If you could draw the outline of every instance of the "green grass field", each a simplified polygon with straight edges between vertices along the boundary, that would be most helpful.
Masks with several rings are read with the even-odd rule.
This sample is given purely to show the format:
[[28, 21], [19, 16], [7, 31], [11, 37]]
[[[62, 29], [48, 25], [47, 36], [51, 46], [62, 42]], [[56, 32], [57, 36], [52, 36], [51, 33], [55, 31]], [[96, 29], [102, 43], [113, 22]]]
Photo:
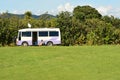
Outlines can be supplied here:
[[69, 47], [57, 46], [59, 47], [54, 46], [52, 47], [0, 47], [0, 80], [120, 80], [120, 46], [75, 46]]

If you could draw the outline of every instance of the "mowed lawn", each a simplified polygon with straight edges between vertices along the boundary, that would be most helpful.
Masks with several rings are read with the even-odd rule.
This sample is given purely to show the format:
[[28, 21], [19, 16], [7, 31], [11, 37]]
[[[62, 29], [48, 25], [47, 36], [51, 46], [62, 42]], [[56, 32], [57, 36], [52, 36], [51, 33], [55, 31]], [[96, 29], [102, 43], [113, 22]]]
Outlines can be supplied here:
[[60, 46], [46, 47], [48, 46], [42, 47], [34, 47], [30, 46], [32, 47], [0, 47], [0, 80], [120, 80], [120, 46], [74, 46], [68, 47]]

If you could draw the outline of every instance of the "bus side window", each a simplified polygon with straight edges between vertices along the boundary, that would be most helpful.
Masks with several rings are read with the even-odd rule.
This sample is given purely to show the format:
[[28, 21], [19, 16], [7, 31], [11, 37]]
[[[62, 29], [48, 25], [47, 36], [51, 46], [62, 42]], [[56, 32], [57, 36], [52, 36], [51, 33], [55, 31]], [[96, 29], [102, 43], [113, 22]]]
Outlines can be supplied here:
[[19, 40], [21, 40], [21, 32], [19, 32]]
[[57, 31], [50, 31], [49, 34], [49, 36], [55, 37], [59, 36], [59, 32]]

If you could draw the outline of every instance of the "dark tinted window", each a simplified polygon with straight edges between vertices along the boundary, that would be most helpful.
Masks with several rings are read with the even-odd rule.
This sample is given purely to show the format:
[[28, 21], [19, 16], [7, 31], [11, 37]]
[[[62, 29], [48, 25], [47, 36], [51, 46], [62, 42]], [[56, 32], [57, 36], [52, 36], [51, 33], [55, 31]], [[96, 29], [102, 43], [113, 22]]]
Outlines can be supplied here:
[[39, 34], [40, 37], [47, 37], [48, 35], [48, 31], [40, 31]]
[[18, 39], [21, 40], [21, 32], [19, 32]]
[[19, 32], [18, 36], [21, 37], [21, 32]]
[[58, 31], [50, 31], [49, 34], [49, 36], [59, 36]]
[[22, 37], [31, 37], [31, 32], [22, 32]]

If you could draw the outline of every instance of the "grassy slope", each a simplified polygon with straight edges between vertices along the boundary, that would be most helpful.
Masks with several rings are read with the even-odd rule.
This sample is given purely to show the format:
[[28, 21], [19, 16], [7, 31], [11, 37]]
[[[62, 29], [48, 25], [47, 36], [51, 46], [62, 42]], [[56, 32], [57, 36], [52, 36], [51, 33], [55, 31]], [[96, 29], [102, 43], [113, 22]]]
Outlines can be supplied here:
[[4, 47], [0, 48], [0, 80], [120, 80], [120, 50], [120, 46], [86, 46], [76, 47], [72, 46], [74, 47]]

